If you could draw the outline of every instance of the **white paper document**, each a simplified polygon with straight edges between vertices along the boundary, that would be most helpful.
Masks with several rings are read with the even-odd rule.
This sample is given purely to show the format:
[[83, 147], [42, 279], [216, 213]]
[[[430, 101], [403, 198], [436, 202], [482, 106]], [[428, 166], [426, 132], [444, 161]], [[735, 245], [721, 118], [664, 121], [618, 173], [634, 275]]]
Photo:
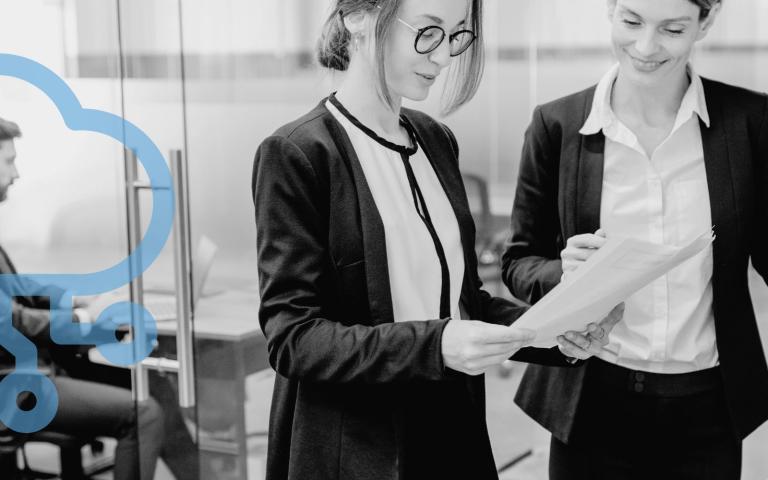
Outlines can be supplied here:
[[516, 327], [535, 330], [537, 335], [533, 345], [539, 347], [551, 347], [557, 345], [556, 337], [568, 331], [582, 331], [588, 324], [600, 321], [616, 306], [637, 291], [708, 247], [714, 239], [712, 232], [707, 232], [683, 247], [650, 243], [632, 239], [610, 239], [583, 264], [535, 304], [512, 325]]

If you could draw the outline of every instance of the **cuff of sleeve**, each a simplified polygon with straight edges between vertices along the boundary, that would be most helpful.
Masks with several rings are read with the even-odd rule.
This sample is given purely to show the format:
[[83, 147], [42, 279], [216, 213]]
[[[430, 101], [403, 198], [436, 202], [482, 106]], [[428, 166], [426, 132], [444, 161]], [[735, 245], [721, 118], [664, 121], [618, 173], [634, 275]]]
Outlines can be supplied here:
[[436, 341], [437, 343], [437, 364], [440, 372], [441, 372], [445, 379], [456, 379], [464, 377], [462, 373], [445, 366], [442, 353], [442, 337], [445, 329], [451, 319], [442, 319], [437, 321], [443, 323], [438, 328], [438, 333]]
[[81, 308], [74, 308], [73, 313], [75, 318], [78, 323], [92, 323], [93, 319], [92, 315], [85, 309]]

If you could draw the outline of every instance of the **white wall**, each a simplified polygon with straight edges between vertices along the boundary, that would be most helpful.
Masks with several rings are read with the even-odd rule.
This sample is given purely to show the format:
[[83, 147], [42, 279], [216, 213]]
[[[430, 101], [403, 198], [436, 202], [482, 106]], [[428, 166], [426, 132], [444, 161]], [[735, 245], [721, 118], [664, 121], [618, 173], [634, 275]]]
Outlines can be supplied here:
[[[493, 46], [522, 47], [534, 36], [539, 45], [598, 46], [607, 44], [607, 23], [604, 19], [604, 0], [487, 0], [488, 68], [476, 100], [445, 121], [454, 129], [461, 144], [463, 169], [489, 177], [493, 193], [503, 200], [513, 192], [522, 137], [534, 105], [593, 84], [612, 61], [608, 55], [498, 61]], [[187, 141], [193, 192], [193, 214], [201, 231], [213, 236], [233, 251], [247, 251], [253, 247], [249, 190], [251, 161], [258, 143], [276, 127], [307, 110], [332, 89], [334, 76], [317, 69], [284, 78], [231, 78], [218, 81], [191, 80], [187, 85]], [[122, 204], [120, 147], [84, 134], [72, 136], [65, 130], [45, 99], [17, 81], [1, 80], [0, 85], [0, 115], [20, 122], [25, 135], [19, 142], [19, 163], [23, 178], [13, 189], [9, 201], [0, 207], [0, 223], [14, 227], [0, 229], [0, 240], [33, 245], [49, 245], [57, 209], [88, 202], [88, 198], [109, 196], [108, 208], [112, 235], [122, 238], [123, 225], [118, 206]], [[287, 36], [297, 41], [284, 43], [286, 50], [311, 46], [328, 9], [327, 1], [303, 0], [233, 0], [229, 1], [183, 0], [186, 51], [212, 55], [271, 49]], [[104, 0], [68, 0], [64, 3], [39, 0], [3, 0], [13, 4], [13, 15], [0, 17], [0, 38], [8, 51], [31, 56], [65, 75], [61, 38], [77, 37], [76, 51], [116, 55], [116, 3]], [[122, 114], [145, 130], [164, 152], [185, 145], [180, 79], [172, 78], [157, 80], [130, 79], [122, 87], [117, 79], [69, 79], [84, 105]], [[177, 0], [133, 0], [123, 3], [124, 34], [131, 52], [174, 53], [173, 45], [178, 43], [178, 25], [174, 22]], [[701, 73], [755, 89], [768, 90], [768, 54], [765, 49], [752, 52], [703, 52], [694, 60]], [[768, 17], [768, 3], [763, 0], [728, 2], [708, 44], [766, 45], [766, 33], [756, 27]], [[429, 101], [418, 107], [436, 115], [439, 92], [434, 92]], [[72, 6], [78, 15], [72, 20]]]

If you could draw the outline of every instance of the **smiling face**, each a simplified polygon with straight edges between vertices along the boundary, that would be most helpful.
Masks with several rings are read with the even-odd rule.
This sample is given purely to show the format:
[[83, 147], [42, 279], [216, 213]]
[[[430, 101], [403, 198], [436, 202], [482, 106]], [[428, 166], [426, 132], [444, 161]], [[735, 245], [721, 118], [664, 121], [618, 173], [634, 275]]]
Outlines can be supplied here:
[[609, 14], [612, 24], [612, 45], [620, 66], [621, 74], [635, 84], [652, 87], [667, 84], [671, 85], [684, 75], [694, 44], [705, 36], [715, 17], [715, 11], [704, 20], [700, 20], [701, 8], [689, 0], [609, 0]]
[[434, 25], [440, 26], [446, 33], [446, 39], [433, 51], [426, 54], [419, 54], [414, 47], [417, 33], [400, 21], [395, 21], [386, 44], [384, 64], [388, 88], [394, 97], [423, 100], [428, 96], [430, 89], [440, 74], [451, 62], [449, 39], [451, 33], [470, 28], [466, 23], [469, 9], [469, 0], [404, 0], [397, 16], [409, 25], [418, 29]]

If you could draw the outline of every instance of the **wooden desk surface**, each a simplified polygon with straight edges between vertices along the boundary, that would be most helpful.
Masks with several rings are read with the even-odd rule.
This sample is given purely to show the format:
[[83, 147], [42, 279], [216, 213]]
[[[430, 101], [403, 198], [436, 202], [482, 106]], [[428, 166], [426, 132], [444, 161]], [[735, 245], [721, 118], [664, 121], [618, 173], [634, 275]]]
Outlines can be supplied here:
[[[222, 255], [214, 263], [214, 273], [220, 273], [219, 279], [208, 280], [205, 290], [206, 294], [199, 300], [195, 313], [193, 328], [195, 338], [231, 341], [243, 340], [262, 335], [258, 322], [259, 294], [255, 278], [243, 278], [243, 271], [233, 271], [237, 260]], [[121, 259], [122, 253], [116, 249], [95, 248], [87, 249], [69, 249], [65, 252], [35, 248], [21, 248], [17, 246], [9, 251], [18, 269], [23, 273], [55, 272], [60, 273], [84, 273], [97, 271], [110, 266]], [[162, 255], [152, 266], [145, 277], [145, 291], [159, 285], [170, 286], [173, 281], [173, 268], [172, 259], [167, 255]], [[158, 335], [176, 335], [176, 321], [157, 321]], [[149, 291], [145, 294], [146, 298], [163, 295]], [[125, 297], [127, 290], [127, 285], [119, 292]]]
[[[250, 337], [263, 336], [258, 321], [259, 295], [255, 290], [232, 290], [201, 298], [198, 303], [193, 321], [193, 330], [195, 338], [231, 341], [245, 340]], [[158, 335], [175, 335], [178, 323], [174, 320], [157, 322]]]

